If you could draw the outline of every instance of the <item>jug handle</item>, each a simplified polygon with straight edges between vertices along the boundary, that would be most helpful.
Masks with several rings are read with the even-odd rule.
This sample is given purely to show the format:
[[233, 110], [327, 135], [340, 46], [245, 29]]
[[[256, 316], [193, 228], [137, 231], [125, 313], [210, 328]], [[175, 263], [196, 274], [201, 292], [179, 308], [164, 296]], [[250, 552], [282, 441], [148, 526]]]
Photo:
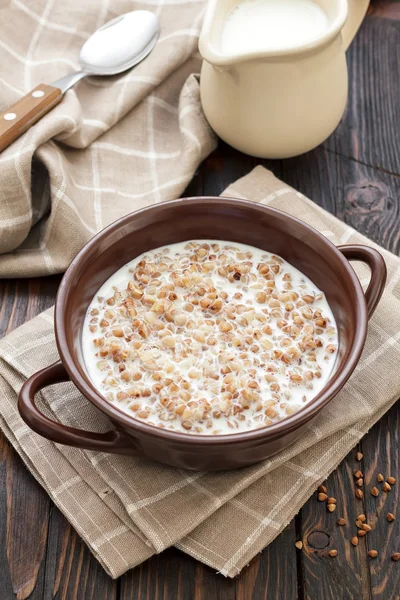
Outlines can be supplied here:
[[344, 47], [346, 51], [349, 47], [362, 23], [368, 9], [370, 1], [368, 0], [348, 0], [348, 17], [342, 31]]

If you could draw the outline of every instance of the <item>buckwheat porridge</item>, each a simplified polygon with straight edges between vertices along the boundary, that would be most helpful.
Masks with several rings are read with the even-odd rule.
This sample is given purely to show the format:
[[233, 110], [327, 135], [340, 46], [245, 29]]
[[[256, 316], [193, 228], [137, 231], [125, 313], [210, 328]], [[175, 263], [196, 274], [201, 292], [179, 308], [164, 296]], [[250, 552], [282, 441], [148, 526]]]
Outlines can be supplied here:
[[117, 271], [101, 288], [89, 307], [83, 330], [83, 355], [88, 373], [94, 385], [107, 400], [132, 416], [156, 427], [195, 434], [227, 434], [268, 426], [298, 411], [324, 387], [333, 369], [337, 353], [338, 337], [334, 318], [324, 294], [303, 274], [280, 257], [250, 246], [229, 242], [202, 240], [174, 244], [146, 252]]

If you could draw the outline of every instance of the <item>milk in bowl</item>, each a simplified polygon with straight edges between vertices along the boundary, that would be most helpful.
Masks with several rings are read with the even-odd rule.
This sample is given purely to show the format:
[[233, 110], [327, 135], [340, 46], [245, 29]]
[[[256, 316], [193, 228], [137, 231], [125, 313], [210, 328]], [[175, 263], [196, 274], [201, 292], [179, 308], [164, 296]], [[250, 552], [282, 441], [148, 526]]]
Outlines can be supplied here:
[[251, 246], [218, 240], [192, 240], [157, 248], [138, 257], [117, 271], [99, 290], [88, 309], [82, 337], [85, 365], [95, 387], [110, 403], [135, 418], [159, 428], [188, 434], [215, 435], [238, 433], [272, 425], [299, 411], [324, 388], [334, 368], [339, 344], [336, 322], [324, 294], [303, 274], [281, 257]]

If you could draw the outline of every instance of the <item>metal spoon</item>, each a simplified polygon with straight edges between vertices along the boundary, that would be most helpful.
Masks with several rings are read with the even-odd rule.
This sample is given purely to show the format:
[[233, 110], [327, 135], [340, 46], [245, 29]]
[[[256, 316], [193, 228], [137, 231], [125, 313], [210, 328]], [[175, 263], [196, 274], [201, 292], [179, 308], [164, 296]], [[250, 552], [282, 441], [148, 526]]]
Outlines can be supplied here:
[[82, 70], [63, 77], [50, 85], [40, 84], [20, 100], [0, 114], [0, 152], [7, 147], [56, 105], [60, 102], [64, 94], [68, 90], [84, 77], [92, 75], [114, 75], [127, 70], [141, 62], [153, 49], [157, 42], [160, 32], [159, 22], [156, 15], [148, 11], [137, 10], [117, 17], [100, 28], [86, 41], [81, 50], [79, 60]]

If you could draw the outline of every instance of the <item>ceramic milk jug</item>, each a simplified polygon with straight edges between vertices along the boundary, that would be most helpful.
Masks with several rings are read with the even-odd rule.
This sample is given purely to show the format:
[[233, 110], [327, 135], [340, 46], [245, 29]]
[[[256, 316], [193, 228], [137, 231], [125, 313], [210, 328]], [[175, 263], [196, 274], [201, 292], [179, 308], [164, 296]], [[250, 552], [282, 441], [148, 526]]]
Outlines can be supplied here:
[[199, 43], [200, 52], [204, 60], [201, 73], [201, 100], [205, 114], [211, 126], [222, 139], [238, 150], [257, 157], [281, 159], [298, 155], [313, 149], [327, 138], [336, 128], [344, 113], [348, 91], [348, 74], [345, 54], [367, 11], [369, 0], [314, 0], [327, 15], [327, 25], [323, 32], [311, 41], [299, 45], [269, 49], [267, 41], [265, 51], [244, 51], [239, 48], [229, 52], [223, 51], [221, 41], [222, 34], [228, 13], [237, 4], [239, 0], [209, 0]]

